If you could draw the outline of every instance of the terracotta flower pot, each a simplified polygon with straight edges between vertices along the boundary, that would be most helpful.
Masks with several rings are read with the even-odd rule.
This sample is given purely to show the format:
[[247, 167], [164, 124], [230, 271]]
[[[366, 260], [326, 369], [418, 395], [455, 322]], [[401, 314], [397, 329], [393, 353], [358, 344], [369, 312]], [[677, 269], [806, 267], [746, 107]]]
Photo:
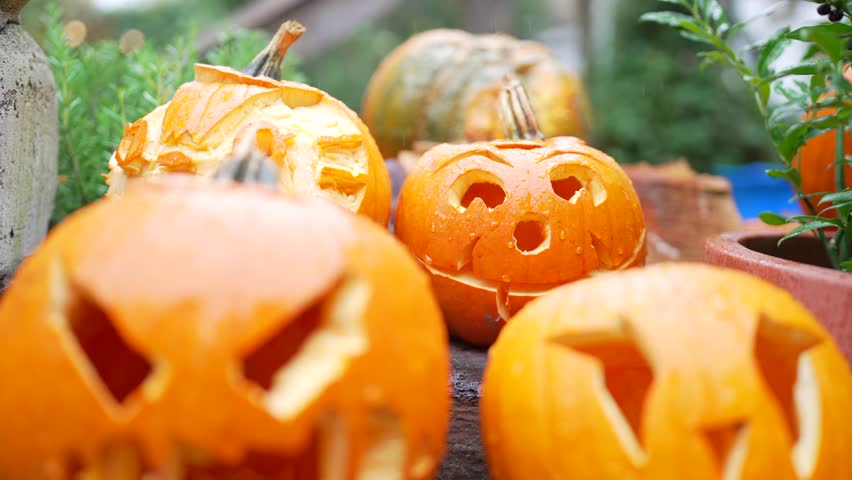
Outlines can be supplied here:
[[623, 166], [640, 198], [648, 232], [648, 264], [671, 261], [701, 261], [703, 254], [703, 247], [706, 239], [725, 232], [740, 230], [741, 219], [734, 200], [730, 183], [723, 177], [695, 173], [684, 159], [657, 166], [642, 163]]
[[705, 243], [704, 259], [707, 263], [736, 269], [750, 273], [785, 289], [809, 309], [834, 337], [848, 361], [852, 362], [852, 274], [832, 269], [822, 245], [816, 237], [806, 235], [789, 239], [778, 247], [778, 241], [781, 236], [777, 230], [731, 232], [710, 239]]

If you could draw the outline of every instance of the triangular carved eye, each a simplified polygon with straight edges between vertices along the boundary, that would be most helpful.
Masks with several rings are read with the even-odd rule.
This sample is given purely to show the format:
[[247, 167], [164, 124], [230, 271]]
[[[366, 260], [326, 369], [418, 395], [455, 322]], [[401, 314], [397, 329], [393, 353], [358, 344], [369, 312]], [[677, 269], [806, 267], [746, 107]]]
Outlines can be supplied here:
[[270, 414], [283, 420], [298, 414], [326, 388], [342, 376], [350, 361], [367, 350], [367, 340], [363, 318], [370, 299], [370, 287], [366, 280], [356, 279], [347, 279], [327, 295], [323, 296], [297, 316], [272, 333], [264, 340], [243, 355], [240, 368], [243, 378], [263, 390], [261, 402]]
[[553, 342], [592, 358], [599, 366], [600, 370], [598, 393], [605, 413], [608, 418], [626, 453], [636, 465], [642, 464], [646, 458], [644, 449], [641, 443], [643, 414], [646, 401], [654, 376], [653, 369], [634, 340], [631, 330], [626, 320], [622, 319], [617, 329], [595, 332], [582, 332], [556, 337]]
[[96, 303], [92, 296], [79, 286], [71, 284], [66, 292], [65, 302], [57, 318], [59, 328], [70, 335], [66, 336], [78, 352], [76, 364], [87, 376], [100, 383], [118, 407], [122, 405], [146, 382], [152, 372], [152, 363], [126, 341], [107, 312]]
[[815, 465], [819, 437], [820, 421], [820, 404], [819, 387], [816, 381], [808, 352], [823, 341], [818, 336], [804, 329], [775, 321], [763, 314], [759, 319], [754, 342], [754, 358], [766, 386], [782, 411], [785, 422], [794, 444], [792, 455], [793, 464], [800, 478], [808, 478]]

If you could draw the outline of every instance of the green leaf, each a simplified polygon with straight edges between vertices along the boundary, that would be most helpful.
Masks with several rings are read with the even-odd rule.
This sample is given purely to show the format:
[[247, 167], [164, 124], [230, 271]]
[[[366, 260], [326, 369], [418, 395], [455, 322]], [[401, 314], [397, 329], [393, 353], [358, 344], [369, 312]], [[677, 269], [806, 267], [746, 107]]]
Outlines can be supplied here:
[[784, 169], [772, 169], [766, 170], [767, 175], [773, 178], [782, 178], [787, 180], [791, 182], [796, 185], [801, 185], [801, 177], [800, 172], [795, 168], [791, 167]]
[[787, 223], [797, 223], [804, 224], [814, 222], [820, 222], [822, 221], [827, 222], [834, 226], [841, 227], [841, 221], [837, 219], [823, 217], [816, 215], [797, 215], [789, 218]]
[[820, 200], [819, 204], [828, 203], [848, 202], [852, 202], [852, 188], [848, 188], [843, 191], [832, 193], [826, 195]]
[[704, 34], [697, 34], [691, 31], [687, 30], [680, 30], [680, 35], [688, 40], [696, 42], [710, 45], [714, 45], [713, 41], [711, 36]]
[[848, 272], [852, 272], [852, 260], [848, 260], [840, 263], [840, 268], [845, 271]]
[[850, 213], [846, 212], [848, 208], [852, 207], [852, 201], [847, 202], [843, 202], [837, 203], [825, 208], [818, 213], [822, 215], [829, 211], [836, 210], [840, 213], [839, 217], [845, 219]]
[[763, 212], [759, 214], [759, 218], [766, 224], [775, 226], [780, 225], [786, 224], [788, 222], [787, 218], [772, 212]]
[[819, 72], [822, 67], [831, 63], [824, 59], [813, 61], [791, 66], [783, 69], [777, 72], [766, 81], [772, 81], [789, 76], [798, 75], [813, 75]]
[[788, 38], [801, 41], [815, 43], [835, 62], [842, 60], [845, 54], [847, 41], [842, 37], [845, 35], [852, 35], [852, 25], [841, 22], [829, 23], [812, 26], [802, 27], [787, 34]]
[[681, 28], [686, 28], [690, 26], [694, 29], [699, 29], [696, 20], [692, 17], [682, 13], [670, 11], [659, 11], [657, 12], [648, 12], [640, 16], [639, 20], [642, 22], [651, 22]]
[[765, 44], [762, 48], [758, 62], [758, 74], [765, 77], [771, 74], [770, 68], [772, 63], [777, 60], [784, 50], [792, 41], [786, 36], [789, 32], [789, 28], [784, 28], [775, 33]]
[[812, 222], [806, 223], [796, 228], [783, 237], [779, 240], [778, 245], [779, 245], [788, 239], [792, 238], [807, 232], [823, 228], [838, 226], [828, 221], [814, 221]]

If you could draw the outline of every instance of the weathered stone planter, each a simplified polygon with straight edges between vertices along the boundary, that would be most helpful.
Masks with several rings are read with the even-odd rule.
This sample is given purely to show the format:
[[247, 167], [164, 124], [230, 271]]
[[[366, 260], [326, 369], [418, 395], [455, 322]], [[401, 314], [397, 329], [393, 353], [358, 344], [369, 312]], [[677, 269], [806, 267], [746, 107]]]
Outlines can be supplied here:
[[658, 166], [653, 166], [646, 164], [622, 165], [632, 181], [641, 201], [648, 233], [648, 255], [647, 264], [669, 261], [698, 261], [702, 259], [705, 240], [720, 233], [739, 230], [741, 226], [741, 219], [732, 195], [730, 183], [723, 177], [695, 173], [684, 160]]
[[830, 264], [822, 245], [816, 237], [805, 235], [792, 238], [778, 246], [778, 240], [784, 235], [776, 230], [754, 231], [724, 234], [707, 241], [705, 248], [705, 261], [712, 264], [741, 270], [759, 277], [787, 290], [813, 313], [835, 339], [848, 361], [852, 362], [852, 275], [829, 268]]
[[53, 206], [57, 174], [58, 136], [56, 92], [54, 80], [46, 58], [36, 43], [18, 24], [19, 13], [26, 0], [0, 0], [0, 291], [2, 291], [19, 263], [45, 236]]

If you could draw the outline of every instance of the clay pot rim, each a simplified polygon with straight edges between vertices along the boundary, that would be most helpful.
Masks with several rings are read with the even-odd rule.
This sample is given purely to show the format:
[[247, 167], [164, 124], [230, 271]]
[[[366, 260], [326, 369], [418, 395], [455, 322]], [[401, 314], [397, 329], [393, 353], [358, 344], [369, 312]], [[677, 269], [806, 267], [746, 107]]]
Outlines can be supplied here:
[[[753, 231], [730, 232], [709, 238], [705, 243], [705, 251], [711, 249], [731, 257], [738, 257], [782, 272], [791, 275], [817, 280], [821, 283], [828, 281], [845, 283], [852, 282], [852, 273], [844, 272], [830, 268], [781, 258], [753, 250], [742, 244], [743, 240], [758, 238], [770, 238], [778, 240], [785, 234], [770, 230], [757, 230]], [[818, 241], [814, 236], [803, 236]]]
[[659, 167], [640, 163], [635, 164], [622, 164], [622, 168], [634, 183], [639, 181], [652, 186], [663, 186], [669, 188], [694, 191], [703, 191], [711, 193], [728, 194], [732, 192], [732, 184], [727, 178], [717, 175], [702, 173], [693, 173], [688, 176], [680, 174], [674, 176], [666, 175]]

